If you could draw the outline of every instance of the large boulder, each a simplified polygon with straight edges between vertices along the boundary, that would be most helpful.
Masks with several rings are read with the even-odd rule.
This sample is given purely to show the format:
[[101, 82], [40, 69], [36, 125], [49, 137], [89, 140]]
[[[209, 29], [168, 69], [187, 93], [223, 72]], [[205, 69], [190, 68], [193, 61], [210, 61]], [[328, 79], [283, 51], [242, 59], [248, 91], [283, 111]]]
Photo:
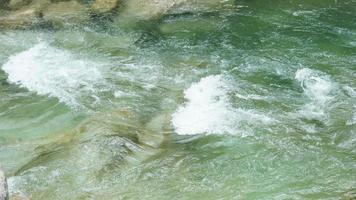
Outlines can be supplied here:
[[2, 169], [0, 165], [0, 200], [8, 200], [9, 198], [8, 191], [7, 182], [4, 171]]
[[48, 22], [55, 28], [60, 28], [69, 25], [74, 25], [81, 24], [89, 20], [89, 10], [85, 5], [81, 4], [76, 1], [72, 0], [73, 1], [62, 2], [51, 4], [42, 12], [43, 18], [44, 21]]
[[119, 0], [95, 0], [92, 5], [91, 8], [92, 11], [96, 13], [105, 13], [109, 12], [113, 10], [118, 6]]

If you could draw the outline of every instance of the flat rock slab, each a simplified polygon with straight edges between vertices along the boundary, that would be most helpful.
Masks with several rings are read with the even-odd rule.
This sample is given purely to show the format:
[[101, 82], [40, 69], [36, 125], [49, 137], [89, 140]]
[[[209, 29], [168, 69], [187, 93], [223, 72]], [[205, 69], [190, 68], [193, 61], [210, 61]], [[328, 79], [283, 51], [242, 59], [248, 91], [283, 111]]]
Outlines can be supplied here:
[[91, 9], [93, 12], [102, 13], [109, 12], [116, 8], [118, 5], [119, 0], [95, 0], [91, 7]]

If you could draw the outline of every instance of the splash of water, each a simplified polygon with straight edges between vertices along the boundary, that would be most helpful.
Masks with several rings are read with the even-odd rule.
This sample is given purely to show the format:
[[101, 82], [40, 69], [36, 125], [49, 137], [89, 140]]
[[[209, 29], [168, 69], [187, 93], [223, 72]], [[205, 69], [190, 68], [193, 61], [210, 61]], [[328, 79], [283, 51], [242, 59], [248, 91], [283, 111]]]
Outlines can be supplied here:
[[172, 122], [177, 133], [182, 135], [201, 134], [235, 134], [242, 133], [246, 134], [249, 130], [243, 128], [244, 124], [254, 125], [256, 121], [265, 124], [272, 123], [274, 120], [266, 115], [253, 110], [247, 110], [240, 108], [235, 108], [230, 102], [229, 97], [229, 93], [233, 91], [227, 80], [224, 79], [222, 75], [213, 75], [201, 79], [200, 81], [191, 85], [184, 93], [187, 101], [183, 106], [179, 107], [172, 117]]
[[83, 95], [91, 97], [95, 101], [98, 99], [97, 94], [99, 87], [105, 85], [105, 80], [101, 72], [98, 67], [102, 64], [91, 61], [87, 59], [83, 60], [74, 57], [70, 52], [52, 47], [46, 43], [42, 42], [27, 50], [10, 57], [8, 61], [4, 64], [2, 68], [8, 75], [8, 82], [18, 85], [40, 95], [46, 95], [57, 98], [60, 101], [71, 107], [76, 108], [81, 107], [80, 99]]

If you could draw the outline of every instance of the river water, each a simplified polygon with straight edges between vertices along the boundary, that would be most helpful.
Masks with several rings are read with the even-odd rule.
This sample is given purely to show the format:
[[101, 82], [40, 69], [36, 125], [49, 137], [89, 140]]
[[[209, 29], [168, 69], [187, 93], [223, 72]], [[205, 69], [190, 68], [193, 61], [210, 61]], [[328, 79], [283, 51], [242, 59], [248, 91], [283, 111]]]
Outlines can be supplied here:
[[274, 1], [247, 0], [238, 2], [236, 7], [209, 13], [191, 13], [167, 16], [160, 20], [128, 27], [115, 20], [59, 30], [36, 29], [28, 30], [0, 30], [0, 160], [8, 176], [11, 197], [37, 199], [338, 199], [356, 188], [356, 0]]

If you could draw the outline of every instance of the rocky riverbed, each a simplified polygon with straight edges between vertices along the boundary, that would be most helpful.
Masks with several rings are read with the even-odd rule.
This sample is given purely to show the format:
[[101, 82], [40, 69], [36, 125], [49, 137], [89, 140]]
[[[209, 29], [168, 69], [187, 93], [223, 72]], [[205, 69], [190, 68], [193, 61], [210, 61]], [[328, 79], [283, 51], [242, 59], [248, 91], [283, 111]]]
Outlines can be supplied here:
[[197, 12], [212, 12], [217, 10], [230, 8], [234, 5], [233, 1], [209, 0], [169, 0], [165, 1], [151, 0], [108, 0], [80, 1], [72, 0], [68, 1], [54, 0], [10, 0], [3, 3], [0, 12], [0, 28], [5, 29], [20, 29], [38, 27], [44, 27], [59, 28], [69, 26], [76, 26], [87, 23], [92, 22], [108, 17], [112, 20], [116, 18], [121, 18], [130, 19], [134, 21], [157, 19], [165, 15], [182, 13]]
[[[185, 200], [276, 199], [355, 199], [356, 171], [356, 41], [356, 2], [352, 0], [303, 0], [297, 1], [275, 0], [268, 1], [258, 0], [81, 0], [0, 0], [0, 141], [0, 161], [6, 174], [10, 200], [117, 199], [181, 199]], [[3, 172], [0, 176], [1, 200], [7, 195]]]

